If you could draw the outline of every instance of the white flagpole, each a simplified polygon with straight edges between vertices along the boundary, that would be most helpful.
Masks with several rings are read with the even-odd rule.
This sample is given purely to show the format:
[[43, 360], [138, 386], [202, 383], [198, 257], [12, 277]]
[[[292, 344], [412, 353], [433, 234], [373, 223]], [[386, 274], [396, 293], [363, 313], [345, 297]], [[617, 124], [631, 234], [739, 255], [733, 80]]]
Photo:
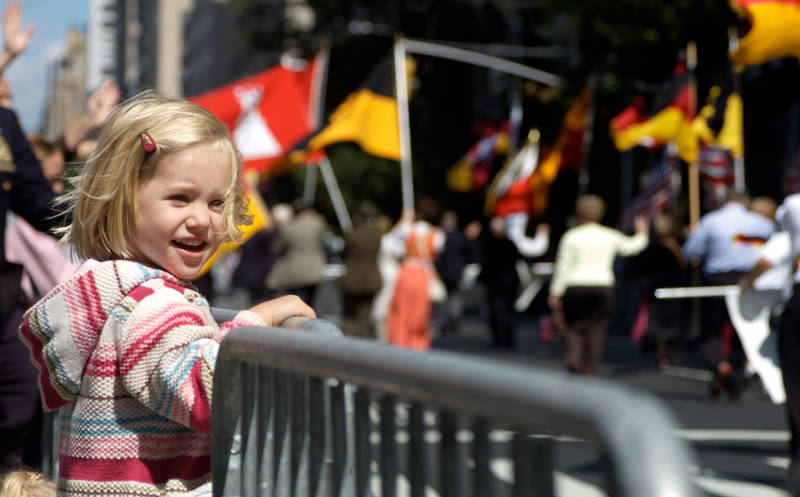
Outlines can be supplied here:
[[319, 170], [322, 174], [323, 179], [328, 191], [341, 228], [345, 232], [352, 230], [352, 223], [348, 213], [340, 190], [328, 158], [326, 154], [322, 156], [318, 163]]
[[406, 53], [405, 40], [398, 36], [394, 45], [394, 61], [395, 83], [398, 117], [398, 122], [401, 158], [400, 162], [401, 170], [401, 179], [403, 210], [405, 214], [414, 213], [414, 202], [413, 179], [409, 123], [408, 95], [406, 65], [405, 61]]
[[[326, 92], [328, 69], [328, 65], [330, 53], [330, 43], [324, 40], [317, 55], [317, 66], [312, 76], [312, 83], [311, 98], [309, 103], [308, 118], [311, 128], [315, 133], [320, 129], [320, 125], [324, 116], [324, 103]], [[317, 172], [318, 165], [309, 163], [306, 168], [303, 199], [305, 205], [313, 205], [315, 199]]]
[[314, 163], [310, 163], [306, 165], [305, 174], [304, 188], [303, 201], [305, 205], [313, 205], [315, 198], [316, 188], [317, 170], [318, 166]]
[[[523, 78], [540, 82], [555, 87], [561, 87], [562, 79], [556, 75], [528, 66], [494, 56], [441, 44], [411, 39], [403, 40], [404, 50], [413, 53], [435, 56], [464, 62], [493, 69], [518, 76]], [[397, 42], [394, 49], [397, 55]]]

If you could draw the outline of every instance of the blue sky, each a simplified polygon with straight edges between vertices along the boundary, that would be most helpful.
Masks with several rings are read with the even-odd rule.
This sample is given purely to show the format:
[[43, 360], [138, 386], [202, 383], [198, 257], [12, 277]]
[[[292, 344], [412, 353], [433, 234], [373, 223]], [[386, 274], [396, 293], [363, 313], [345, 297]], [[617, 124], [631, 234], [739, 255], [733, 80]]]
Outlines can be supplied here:
[[[13, 99], [25, 132], [37, 131], [40, 125], [46, 100], [47, 66], [63, 52], [69, 26], [75, 26], [85, 33], [88, 13], [88, 0], [21, 0], [22, 9], [23, 27], [32, 24], [36, 26], [33, 37], [27, 51], [14, 60], [7, 70], [6, 75], [12, 90]], [[9, 0], [0, 0], [3, 11]]]

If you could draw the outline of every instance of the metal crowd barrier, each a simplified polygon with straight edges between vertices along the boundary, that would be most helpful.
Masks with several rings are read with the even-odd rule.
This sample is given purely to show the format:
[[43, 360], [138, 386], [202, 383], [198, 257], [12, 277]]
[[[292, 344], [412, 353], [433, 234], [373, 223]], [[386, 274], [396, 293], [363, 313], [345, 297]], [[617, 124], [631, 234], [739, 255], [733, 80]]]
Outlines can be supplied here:
[[[702, 495], [689, 476], [690, 467], [696, 465], [693, 453], [674, 433], [678, 424], [657, 398], [601, 380], [588, 380], [549, 370], [517, 367], [438, 351], [416, 352], [357, 338], [344, 338], [333, 324], [319, 320], [299, 320], [292, 324], [318, 333], [307, 333], [277, 328], [245, 327], [232, 330], [223, 340], [215, 372], [212, 414], [212, 464], [214, 496], [431, 496], [554, 496], [554, 434], [591, 440], [603, 451], [607, 495], [630, 497], [688, 497]], [[506, 434], [505, 446], [510, 478], [497, 478], [497, 433]]]

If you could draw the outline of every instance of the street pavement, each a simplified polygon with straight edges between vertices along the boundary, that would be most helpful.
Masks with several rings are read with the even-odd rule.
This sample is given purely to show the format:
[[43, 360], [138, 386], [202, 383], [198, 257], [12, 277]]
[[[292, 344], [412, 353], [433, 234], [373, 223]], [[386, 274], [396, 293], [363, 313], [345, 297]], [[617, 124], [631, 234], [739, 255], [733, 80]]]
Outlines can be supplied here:
[[[679, 420], [680, 428], [676, 435], [684, 438], [696, 453], [699, 467], [691, 469], [699, 486], [711, 496], [742, 497], [781, 497], [790, 495], [784, 490], [789, 435], [783, 405], [773, 405], [756, 377], [749, 381], [739, 401], [732, 402], [723, 397], [713, 400], [709, 394], [710, 373], [700, 367], [701, 362], [692, 349], [682, 351], [683, 365], [658, 368], [655, 352], [630, 342], [629, 337], [612, 334], [608, 337], [600, 377], [657, 395]], [[463, 324], [458, 334], [435, 337], [432, 348], [468, 354], [488, 360], [558, 369], [563, 369], [563, 344], [556, 335], [550, 343], [542, 343], [538, 321], [528, 315], [521, 318], [516, 331], [516, 346], [512, 349], [494, 349], [490, 347], [490, 336], [487, 324], [476, 316], [470, 316]], [[601, 489], [603, 485], [600, 469], [602, 462], [599, 452], [586, 449], [574, 441], [560, 442], [556, 479], [558, 495], [579, 497], [605, 495]]]

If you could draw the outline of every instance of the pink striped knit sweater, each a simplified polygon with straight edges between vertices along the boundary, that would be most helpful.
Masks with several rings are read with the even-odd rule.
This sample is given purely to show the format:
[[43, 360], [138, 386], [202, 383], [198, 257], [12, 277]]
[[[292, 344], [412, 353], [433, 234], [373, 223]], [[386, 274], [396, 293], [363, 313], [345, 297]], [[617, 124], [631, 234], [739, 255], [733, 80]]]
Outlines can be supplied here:
[[54, 289], [26, 313], [20, 333], [40, 374], [39, 381], [44, 407], [49, 410], [64, 406], [61, 422], [59, 496], [163, 496], [210, 495], [210, 423], [212, 378], [220, 339], [234, 326], [265, 325], [258, 315], [243, 310], [230, 322], [218, 327], [211, 315], [208, 303], [191, 284], [168, 273], [129, 261], [90, 262], [85, 264], [72, 278]]

